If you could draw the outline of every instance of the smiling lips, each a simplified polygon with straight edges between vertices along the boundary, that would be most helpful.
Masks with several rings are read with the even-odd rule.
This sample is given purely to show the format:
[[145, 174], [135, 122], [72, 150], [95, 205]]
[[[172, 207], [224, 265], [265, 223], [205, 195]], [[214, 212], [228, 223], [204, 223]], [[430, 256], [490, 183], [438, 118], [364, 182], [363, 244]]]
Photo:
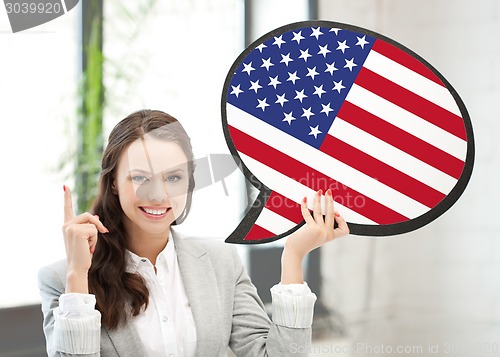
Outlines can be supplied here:
[[172, 208], [168, 207], [149, 207], [141, 206], [143, 207], [139, 207], [146, 215], [147, 216], [153, 218], [161, 218], [165, 216], [167, 212]]

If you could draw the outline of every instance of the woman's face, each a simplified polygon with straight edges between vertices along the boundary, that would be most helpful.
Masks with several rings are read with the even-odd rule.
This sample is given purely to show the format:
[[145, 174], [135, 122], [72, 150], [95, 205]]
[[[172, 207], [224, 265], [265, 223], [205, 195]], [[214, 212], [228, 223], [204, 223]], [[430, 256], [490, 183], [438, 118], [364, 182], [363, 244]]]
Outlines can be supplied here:
[[143, 140], [139, 139], [132, 143], [122, 154], [118, 165], [114, 182], [114, 188], [119, 197], [120, 204], [125, 215], [124, 223], [129, 235], [136, 237], [147, 235], [154, 235], [163, 236], [168, 233], [170, 226], [183, 211], [186, 204], [189, 180], [189, 175], [186, 155], [178, 144], [172, 141], [166, 141], [146, 134]]

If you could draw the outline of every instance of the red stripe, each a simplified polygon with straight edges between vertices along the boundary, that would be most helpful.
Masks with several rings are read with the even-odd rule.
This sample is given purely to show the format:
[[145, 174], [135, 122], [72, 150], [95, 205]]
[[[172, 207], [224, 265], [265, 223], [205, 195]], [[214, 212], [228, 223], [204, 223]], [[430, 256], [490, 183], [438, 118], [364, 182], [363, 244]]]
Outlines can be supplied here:
[[363, 67], [356, 78], [355, 83], [389, 101], [403, 108], [425, 120], [466, 141], [466, 133], [462, 118], [423, 98], [408, 90]]
[[[267, 201], [265, 207], [266, 208], [283, 217], [284, 217], [297, 224], [301, 223], [303, 220], [299, 204], [280, 194], [273, 190]], [[273, 233], [263, 228], [255, 223], [250, 232], [246, 235], [245, 240], [260, 240], [273, 237], [284, 232]]]
[[430, 208], [436, 206], [446, 195], [428, 186], [408, 175], [377, 159], [363, 152], [331, 135], [327, 135], [320, 149], [320, 150], [352, 167], [361, 172], [417, 201]]
[[440, 149], [386, 121], [360, 108], [349, 102], [345, 101], [341, 107], [338, 117], [364, 131], [393, 146], [443, 172], [457, 179], [460, 177], [464, 167], [464, 162]]
[[254, 224], [248, 233], [245, 237], [244, 240], [260, 240], [273, 237], [277, 235], [261, 227], [256, 224]]
[[377, 39], [372, 49], [375, 51], [413, 71], [442, 86], [444, 86], [443, 82], [427, 67], [425, 65], [409, 54], [398, 48], [386, 42]]
[[[300, 205], [294, 201], [280, 194], [273, 190], [266, 203], [265, 207], [283, 217], [284, 217], [297, 224], [303, 221]], [[284, 233], [283, 231], [279, 233]]]
[[391, 224], [409, 220], [408, 218], [397, 212], [364, 195], [308, 166], [290, 157], [268, 145], [263, 143], [231, 126], [228, 126], [230, 130], [230, 134], [237, 150], [255, 159], [281, 173], [315, 190], [332, 188], [335, 201], [366, 217], [379, 224]]

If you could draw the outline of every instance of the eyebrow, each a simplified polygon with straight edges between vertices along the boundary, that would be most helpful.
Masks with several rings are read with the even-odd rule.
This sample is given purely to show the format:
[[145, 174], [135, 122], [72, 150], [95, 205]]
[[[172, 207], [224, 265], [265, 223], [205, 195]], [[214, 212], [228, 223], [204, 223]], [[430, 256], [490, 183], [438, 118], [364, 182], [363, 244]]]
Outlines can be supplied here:
[[[186, 171], [183, 169], [174, 169], [169, 171], [167, 170], [161, 172], [164, 173], [171, 174], [181, 172], [179, 173], [183, 173]], [[129, 170], [129, 173], [136, 172], [147, 174], [152, 174], [150, 173], [152, 172], [141, 169], [133, 169]]]

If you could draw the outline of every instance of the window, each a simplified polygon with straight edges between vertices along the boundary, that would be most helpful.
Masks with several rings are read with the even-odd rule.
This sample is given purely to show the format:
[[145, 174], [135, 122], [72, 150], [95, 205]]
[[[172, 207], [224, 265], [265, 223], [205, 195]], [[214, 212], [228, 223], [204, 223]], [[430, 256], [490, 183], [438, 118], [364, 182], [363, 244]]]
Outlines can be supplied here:
[[77, 37], [78, 9], [74, 9], [61, 17], [32, 29], [13, 34], [5, 11], [0, 11], [0, 90], [2, 133], [0, 147], [2, 168], [0, 178], [0, 184], [3, 189], [0, 213], [2, 224], [0, 279], [4, 288], [0, 297], [0, 308], [34, 303], [40, 301], [37, 286], [37, 270], [43, 265], [64, 257], [64, 245], [61, 237], [63, 185], [69, 172], [63, 172], [58, 168], [71, 137], [76, 111]]
[[[0, 214], [4, 223], [0, 277], [2, 284], [16, 289], [4, 289], [0, 297], [0, 308], [38, 303], [37, 272], [40, 267], [65, 257], [61, 228], [63, 217], [63, 184], [74, 185], [69, 164], [62, 172], [59, 166], [63, 159], [73, 162], [74, 158], [67, 148], [74, 138], [75, 132], [79, 55], [80, 2], [75, 9], [52, 21], [29, 30], [12, 34], [6, 13], [0, 10], [0, 97], [2, 101], [2, 173], [0, 182], [4, 189]], [[108, 105], [105, 112], [105, 134], [126, 115], [140, 108], [153, 108], [163, 110], [177, 117], [191, 136], [196, 157], [201, 158], [213, 153], [229, 153], [222, 132], [220, 102], [224, 79], [232, 63], [243, 48], [243, 2], [230, 0], [145, 1], [137, 2], [107, 1], [104, 10], [104, 34], [105, 78]], [[227, 197], [221, 182], [196, 191], [189, 220], [182, 227], [187, 235], [203, 232], [204, 236], [220, 238], [235, 227], [244, 209], [243, 175], [236, 171], [225, 179]]]

